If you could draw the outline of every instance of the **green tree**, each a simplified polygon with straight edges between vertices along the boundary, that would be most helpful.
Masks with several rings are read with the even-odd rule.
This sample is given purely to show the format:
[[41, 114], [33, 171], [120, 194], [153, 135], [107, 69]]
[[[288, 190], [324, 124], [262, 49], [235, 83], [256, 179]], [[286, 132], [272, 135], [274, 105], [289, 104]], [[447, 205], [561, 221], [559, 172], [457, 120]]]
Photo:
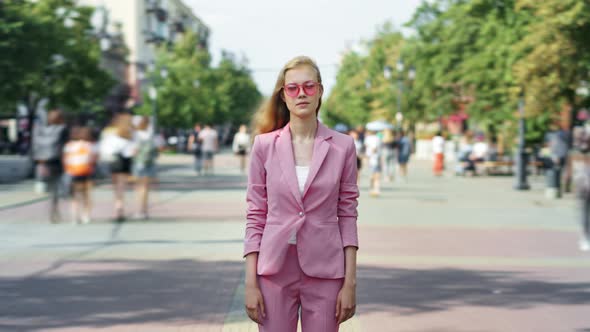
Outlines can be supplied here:
[[518, 50], [526, 54], [514, 66], [514, 72], [521, 85], [525, 88], [527, 114], [532, 117], [547, 115], [551, 118], [555, 118], [561, 111], [564, 105], [576, 106], [576, 90], [579, 86], [581, 81], [587, 80], [590, 67], [590, 2], [583, 0], [551, 0], [541, 1], [517, 0], [516, 4], [520, 12], [529, 13], [534, 17], [532, 22], [527, 28], [525, 37], [515, 46]]
[[[200, 122], [225, 123], [238, 124], [247, 122], [260, 100], [261, 95], [256, 86], [247, 67], [245, 60], [237, 61], [231, 53], [223, 52], [221, 61], [217, 67], [211, 67], [211, 56], [207, 50], [198, 46], [199, 37], [195, 34], [188, 32], [171, 49], [161, 48], [158, 53], [155, 67], [149, 77], [158, 90], [157, 104], [159, 124], [167, 127], [182, 128], [190, 127], [193, 123]], [[151, 102], [143, 105], [139, 111], [145, 114], [151, 114]], [[161, 77], [160, 72], [164, 67], [169, 74], [165, 77]], [[146, 95], [144, 100], [149, 100]]]
[[371, 98], [367, 89], [366, 83], [369, 78], [365, 66], [365, 59], [355, 52], [349, 52], [343, 57], [340, 69], [337, 74], [336, 83], [330, 94], [326, 100], [321, 114], [322, 120], [328, 125], [332, 126], [338, 123], [343, 123], [352, 126], [366, 123], [369, 116], [368, 108]]
[[388, 81], [384, 76], [384, 69], [388, 66], [394, 69], [402, 48], [404, 40], [401, 34], [393, 28], [392, 23], [386, 22], [378, 31], [373, 39], [366, 43], [369, 53], [365, 56], [352, 51], [345, 54], [342, 59], [335, 86], [327, 99], [322, 116], [324, 120], [328, 124], [344, 123], [350, 126], [362, 125], [371, 120], [378, 119], [392, 120], [396, 112], [396, 102], [399, 97], [394, 78]]
[[245, 124], [249, 122], [255, 109], [259, 105], [262, 96], [251, 76], [251, 72], [247, 67], [247, 63], [245, 59], [238, 61], [234, 55], [228, 52], [222, 52], [222, 59], [214, 71], [217, 82], [215, 92], [217, 98], [217, 102], [213, 118], [213, 122], [218, 123], [228, 122], [234, 125]]
[[3, 72], [0, 76], [0, 98], [5, 106], [10, 106], [13, 110], [17, 103], [22, 103], [27, 107], [30, 119], [34, 119], [40, 100], [48, 99], [49, 107], [59, 106], [68, 111], [77, 112], [82, 104], [91, 101], [101, 101], [115, 82], [109, 75], [99, 67], [100, 49], [97, 40], [89, 33], [92, 29], [90, 19], [94, 8], [85, 6], [77, 6], [74, 0], [49, 0], [41, 1], [7, 0], [2, 3], [2, 14], [0, 18], [0, 68]]

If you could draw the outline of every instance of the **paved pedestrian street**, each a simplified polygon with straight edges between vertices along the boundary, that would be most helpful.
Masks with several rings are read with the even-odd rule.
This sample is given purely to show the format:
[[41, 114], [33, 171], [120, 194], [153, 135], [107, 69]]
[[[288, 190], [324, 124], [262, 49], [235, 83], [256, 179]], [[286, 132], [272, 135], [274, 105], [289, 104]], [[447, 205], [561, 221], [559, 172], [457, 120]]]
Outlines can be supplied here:
[[[31, 181], [0, 185], [0, 331], [257, 331], [256, 326], [249, 322], [243, 310], [243, 259], [241, 255], [244, 229], [246, 177], [238, 172], [235, 158], [228, 153], [218, 156], [216, 176], [195, 177], [190, 156], [162, 156], [158, 183], [152, 196], [151, 220], [114, 223], [111, 185], [99, 184], [94, 191], [94, 221], [86, 225], [75, 225], [67, 221], [54, 225], [48, 222], [46, 197], [34, 193]], [[562, 200], [548, 200], [543, 197], [543, 177], [531, 177], [532, 191], [518, 192], [512, 189], [513, 177], [432, 177], [429, 162], [413, 161], [410, 165], [410, 177], [406, 183], [385, 183], [381, 197], [369, 198], [367, 173], [363, 173], [359, 209], [360, 250], [358, 256], [357, 316], [342, 326], [341, 331], [458, 332], [525, 331], [572, 332], [590, 332], [590, 253], [581, 253], [577, 247], [579, 229], [575, 200], [569, 193]], [[129, 190], [127, 214], [133, 214], [133, 194]], [[68, 206], [63, 206], [62, 215], [68, 220]]]

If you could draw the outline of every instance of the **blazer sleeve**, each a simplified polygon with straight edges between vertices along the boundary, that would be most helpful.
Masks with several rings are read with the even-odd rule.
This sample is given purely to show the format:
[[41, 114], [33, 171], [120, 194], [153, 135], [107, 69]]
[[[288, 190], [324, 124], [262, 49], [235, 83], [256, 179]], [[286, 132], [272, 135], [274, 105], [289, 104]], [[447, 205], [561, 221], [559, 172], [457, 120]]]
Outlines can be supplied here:
[[247, 197], [246, 195], [247, 205], [247, 218], [244, 245], [244, 257], [250, 253], [259, 251], [261, 240], [267, 217], [267, 202], [266, 179], [266, 173], [264, 165], [264, 153], [258, 136], [256, 136], [252, 148], [248, 180]]
[[343, 247], [351, 246], [358, 247], [357, 220], [358, 213], [357, 211], [359, 192], [357, 182], [357, 171], [356, 150], [352, 138], [347, 147], [344, 167], [341, 178], [340, 183], [338, 206], [338, 216], [340, 232], [342, 237]]

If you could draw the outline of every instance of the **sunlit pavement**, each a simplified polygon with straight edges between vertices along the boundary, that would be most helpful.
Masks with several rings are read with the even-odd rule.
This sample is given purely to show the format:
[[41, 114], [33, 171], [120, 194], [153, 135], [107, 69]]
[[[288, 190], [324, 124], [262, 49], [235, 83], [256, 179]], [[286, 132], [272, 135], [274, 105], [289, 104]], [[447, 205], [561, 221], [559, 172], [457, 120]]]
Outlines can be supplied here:
[[[67, 205], [62, 208], [64, 222], [53, 226], [47, 220], [47, 202], [43, 196], [32, 194], [32, 182], [0, 184], [0, 331], [256, 331], [256, 326], [247, 321], [242, 304], [243, 261], [241, 256], [244, 227], [246, 178], [237, 171], [237, 161], [230, 153], [218, 156], [216, 176], [195, 177], [190, 156], [162, 156], [159, 181], [152, 196], [151, 220], [145, 221], [129, 220], [120, 224], [112, 222], [111, 187], [107, 184], [99, 185], [94, 193], [95, 205], [93, 222], [87, 225], [74, 225], [69, 222]], [[428, 162], [413, 162], [407, 183], [385, 184], [380, 198], [369, 198], [367, 173], [363, 173], [359, 214], [360, 243], [356, 318], [344, 325], [341, 331], [426, 331], [430, 332], [539, 331], [590, 331], [590, 253], [582, 253], [577, 250], [578, 226], [574, 199], [566, 194], [565, 199], [550, 201], [543, 197], [542, 178], [531, 178], [532, 191], [518, 192], [512, 189], [513, 177], [456, 178], [450, 174], [442, 178], [432, 178]], [[128, 214], [133, 214], [133, 196], [130, 190]]]

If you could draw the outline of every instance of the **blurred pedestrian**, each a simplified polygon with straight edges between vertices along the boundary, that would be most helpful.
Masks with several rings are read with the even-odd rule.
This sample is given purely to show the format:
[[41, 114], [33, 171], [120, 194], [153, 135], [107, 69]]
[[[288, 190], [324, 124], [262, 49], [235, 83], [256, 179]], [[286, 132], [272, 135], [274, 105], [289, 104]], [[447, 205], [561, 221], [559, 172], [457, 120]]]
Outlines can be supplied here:
[[357, 175], [354, 143], [350, 137], [327, 128], [316, 120], [323, 91], [318, 66], [308, 57], [296, 57], [281, 70], [273, 94], [257, 115], [257, 135], [252, 148], [252, 156], [249, 171], [247, 199], [248, 207], [244, 254], [246, 258], [246, 271], [245, 304], [248, 316], [259, 324], [259, 331], [284, 332], [296, 332], [300, 310], [302, 331], [334, 332], [338, 330], [338, 325], [354, 315], [356, 304], [356, 253], [358, 246], [356, 219], [358, 190], [356, 182]]
[[246, 167], [246, 158], [248, 153], [250, 149], [250, 144], [251, 138], [247, 131], [247, 125], [241, 125], [238, 132], [234, 136], [232, 147], [233, 152], [237, 155], [240, 161], [240, 171], [244, 174]]
[[440, 131], [435, 134], [432, 140], [433, 161], [433, 172], [435, 176], [441, 176], [443, 172], [444, 168], [444, 160], [445, 140]]
[[115, 200], [114, 202], [115, 214], [115, 221], [120, 222], [125, 221], [124, 200], [129, 175], [131, 174], [132, 158], [135, 152], [133, 141], [133, 135], [132, 118], [130, 114], [122, 113], [115, 116], [111, 125], [103, 130], [101, 134], [100, 149], [100, 155], [101, 159], [107, 160], [109, 164]]
[[456, 168], [456, 175], [464, 175], [468, 174], [474, 175], [476, 170], [474, 161], [471, 158], [473, 151], [473, 144], [472, 139], [473, 135], [471, 131], [466, 131], [459, 141], [459, 150], [457, 159], [459, 163]]
[[383, 150], [383, 171], [384, 177], [386, 182], [392, 182], [394, 178], [395, 170], [395, 165], [397, 157], [397, 143], [393, 131], [390, 129], [385, 129], [383, 132], [382, 144]]
[[201, 130], [201, 124], [197, 123], [188, 139], [187, 150], [193, 152], [195, 163], [194, 161], [195, 170], [197, 173], [197, 175], [201, 175], [203, 166], [202, 155], [202, 143], [199, 137]]
[[50, 220], [54, 223], [60, 221], [59, 202], [60, 191], [62, 190], [62, 179], [63, 171], [62, 158], [63, 148], [68, 139], [68, 132], [65, 123], [62, 111], [57, 108], [48, 112], [46, 125], [40, 124], [34, 127], [33, 136], [33, 158], [36, 164], [36, 175], [37, 181], [44, 184], [50, 194]]
[[399, 134], [398, 147], [398, 160], [400, 175], [400, 180], [407, 181], [407, 167], [410, 157], [412, 150], [412, 144], [411, 140], [402, 129]]
[[578, 243], [580, 251], [590, 251], [590, 127], [579, 127], [574, 133], [574, 146], [578, 151], [578, 156], [572, 162], [574, 184], [576, 189], [576, 195], [579, 201], [579, 206], [581, 225], [581, 235]]
[[148, 211], [149, 204], [148, 197], [151, 179], [156, 178], [156, 159], [158, 155], [158, 151], [161, 147], [156, 140], [153, 130], [150, 126], [150, 119], [146, 116], [139, 116], [135, 128], [133, 140], [134, 144], [134, 153], [132, 161], [133, 176], [135, 177], [136, 196], [138, 207], [134, 217], [136, 219], [148, 219], [149, 216]]
[[367, 130], [364, 142], [365, 154], [367, 158], [370, 172], [370, 193], [369, 191], [370, 196], [375, 197], [380, 196], [380, 183], [382, 168], [382, 144], [381, 140], [374, 131]]
[[362, 141], [360, 139], [358, 131], [354, 130], [350, 130], [349, 134], [353, 139], [355, 147], [356, 154], [357, 168], [358, 175], [357, 178], [357, 185], [360, 184], [360, 177], [362, 166], [362, 160], [364, 148]]
[[557, 198], [561, 197], [561, 179], [564, 167], [565, 167], [569, 151], [569, 133], [562, 129], [556, 124], [551, 125], [551, 131], [546, 134], [545, 139], [549, 149], [550, 156], [547, 170], [546, 171], [546, 179], [547, 185], [545, 191], [546, 198]]
[[71, 205], [72, 219], [74, 223], [81, 223], [88, 224], [91, 220], [92, 200], [91, 202], [92, 176], [94, 171], [97, 158], [97, 149], [93, 142], [91, 129], [87, 127], [77, 127], [72, 129], [70, 139], [64, 147], [64, 155], [63, 162], [66, 173], [71, 177], [72, 187], [72, 196]]
[[204, 174], [214, 174], [214, 154], [218, 151], [219, 147], [219, 143], [218, 132], [212, 128], [210, 124], [206, 124], [202, 131], [199, 134], [199, 138], [201, 142], [202, 153], [204, 161]]

